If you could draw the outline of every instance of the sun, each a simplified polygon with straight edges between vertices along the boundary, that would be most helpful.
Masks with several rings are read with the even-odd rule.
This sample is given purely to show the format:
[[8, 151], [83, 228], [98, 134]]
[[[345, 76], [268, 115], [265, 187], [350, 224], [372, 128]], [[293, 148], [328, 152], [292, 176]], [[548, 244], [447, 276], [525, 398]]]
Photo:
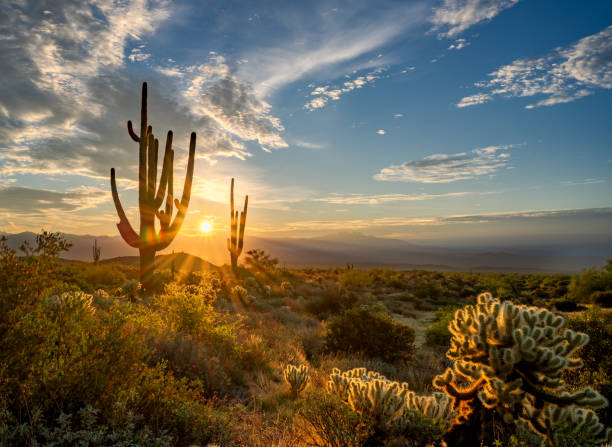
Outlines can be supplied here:
[[200, 224], [200, 228], [201, 232], [206, 233], [210, 232], [212, 229], [212, 225], [210, 221], [204, 221]]

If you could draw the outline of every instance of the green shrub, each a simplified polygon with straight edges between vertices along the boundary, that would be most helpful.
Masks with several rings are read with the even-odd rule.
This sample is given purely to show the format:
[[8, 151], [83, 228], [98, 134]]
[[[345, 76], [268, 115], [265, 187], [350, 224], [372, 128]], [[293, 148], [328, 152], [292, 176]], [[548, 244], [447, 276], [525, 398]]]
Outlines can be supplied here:
[[393, 320], [388, 314], [362, 306], [345, 311], [342, 315], [332, 318], [328, 326], [328, 332], [325, 337], [327, 349], [332, 352], [340, 351], [363, 354], [370, 357], [377, 357], [390, 362], [398, 360], [407, 360], [411, 358], [414, 350], [414, 344], [415, 334], [412, 328]]
[[337, 287], [328, 287], [322, 290], [321, 294], [308, 299], [305, 305], [305, 309], [312, 314], [320, 318], [327, 318], [332, 315], [340, 314], [343, 311], [352, 307], [357, 303], [358, 299], [354, 293], [346, 291], [343, 287], [339, 286]]
[[[593, 387], [612, 403], [612, 312], [595, 308], [567, 320], [568, 328], [578, 332], [586, 333], [589, 337], [589, 343], [581, 348], [579, 354], [583, 362], [583, 368], [566, 371], [564, 377], [568, 384], [575, 389], [583, 388], [587, 386]], [[612, 408], [609, 406], [597, 411], [602, 420], [612, 420]]]
[[327, 394], [313, 393], [304, 400], [298, 411], [301, 421], [298, 425], [309, 445], [320, 447], [360, 447], [366, 445], [368, 440], [372, 435], [372, 422], [363, 419], [336, 396]]
[[608, 308], [612, 307], [612, 290], [601, 291], [593, 292], [590, 296], [590, 302], [596, 305], [604, 308]]
[[436, 311], [436, 320], [427, 329], [425, 333], [426, 342], [431, 346], [442, 347], [448, 347], [450, 343], [451, 334], [448, 328], [448, 326], [454, 318], [457, 307], [451, 306], [446, 306], [448, 307], [441, 308]]
[[112, 447], [138, 446], [147, 447], [172, 447], [171, 437], [164, 433], [157, 436], [146, 426], [142, 427], [137, 426], [138, 420], [129, 411], [122, 414], [123, 418], [118, 418], [109, 425], [99, 423], [99, 412], [89, 406], [79, 410], [76, 415], [61, 413], [52, 424], [47, 423], [38, 412], [34, 414], [30, 421], [22, 424], [10, 413], [5, 410], [0, 412], [0, 446], [35, 445], [50, 447], [68, 445], [100, 445]]

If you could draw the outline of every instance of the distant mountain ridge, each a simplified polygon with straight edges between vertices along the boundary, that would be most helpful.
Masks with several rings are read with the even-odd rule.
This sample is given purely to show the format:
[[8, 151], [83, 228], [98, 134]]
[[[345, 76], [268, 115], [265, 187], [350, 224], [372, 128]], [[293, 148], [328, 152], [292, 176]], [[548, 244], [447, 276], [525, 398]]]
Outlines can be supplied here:
[[[317, 238], [295, 238], [277, 239], [248, 236], [245, 240], [245, 251], [254, 248], [261, 248], [278, 258], [282, 264], [291, 267], [341, 267], [349, 263], [361, 268], [382, 267], [408, 269], [538, 272], [576, 272], [588, 267], [604, 265], [608, 257], [612, 258], [612, 248], [609, 256], [583, 254], [579, 255], [562, 253], [573, 251], [559, 247], [492, 247], [488, 248], [460, 247], [453, 248], [415, 244], [406, 240], [376, 237], [357, 232], [331, 233]], [[65, 234], [66, 239], [74, 245], [63, 257], [70, 259], [92, 261], [91, 248], [95, 239], [102, 248], [102, 259], [138, 256], [138, 251], [130, 247], [118, 236], [102, 236]], [[205, 260], [209, 263], [219, 265], [227, 263], [229, 258], [225, 245], [225, 238], [180, 235], [169, 249], [165, 250], [162, 254], [185, 252]], [[17, 249], [25, 241], [34, 242], [35, 234], [30, 232], [14, 234], [4, 234], [10, 247]]]

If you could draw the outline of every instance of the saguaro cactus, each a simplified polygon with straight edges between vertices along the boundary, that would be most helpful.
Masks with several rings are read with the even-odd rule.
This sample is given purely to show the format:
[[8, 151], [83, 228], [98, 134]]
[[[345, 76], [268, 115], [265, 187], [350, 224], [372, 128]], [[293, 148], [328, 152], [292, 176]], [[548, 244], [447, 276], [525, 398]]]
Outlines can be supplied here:
[[[126, 217], [117, 192], [114, 167], [111, 171], [111, 186], [113, 199], [120, 221], [117, 226], [121, 235], [128, 245], [140, 250], [140, 280], [145, 290], [149, 288], [154, 268], [155, 253], [168, 247], [181, 228], [189, 205], [193, 175], [196, 138], [195, 132], [191, 133], [187, 171], [181, 201], [173, 198], [173, 170], [174, 152], [172, 148], [173, 132], [168, 130], [166, 141], [162, 170], [158, 186], [157, 182], [158, 150], [159, 142], [154, 136], [152, 126], [147, 124], [147, 82], [142, 84], [141, 117], [140, 135], [135, 134], [131, 121], [127, 122], [128, 133], [133, 140], [139, 144], [139, 176], [138, 199], [140, 215], [140, 234], [136, 233]], [[155, 216], [159, 219], [159, 232], [155, 228]], [[176, 216], [172, 219], [174, 205], [178, 210]], [[159, 210], [165, 199], [165, 211]]]
[[96, 238], [92, 247], [92, 252], [93, 260], [94, 264], [98, 264], [99, 261], [101, 256], [101, 247], [99, 247], [97, 243], [97, 239]]
[[452, 398], [454, 408], [459, 409], [459, 414], [444, 438], [449, 446], [469, 446], [492, 442], [494, 417], [512, 429], [518, 420], [526, 421], [532, 429], [541, 436], [546, 446], [558, 446], [555, 431], [560, 425], [567, 425], [592, 438], [592, 445], [612, 440], [612, 430], [605, 431], [593, 410], [607, 406], [606, 399], [590, 387], [572, 392], [561, 380], [565, 368], [579, 368], [583, 363], [576, 355], [576, 350], [588, 342], [588, 336], [565, 328], [565, 319], [545, 309], [515, 305], [508, 301], [501, 302], [487, 293], [479, 296], [477, 304], [457, 311], [448, 328], [453, 336], [447, 356], [455, 364], [434, 379], [434, 386], [442, 390]]
[[[239, 217], [239, 211], [234, 211], [234, 178], [232, 178], [231, 183], [230, 211], [231, 229], [231, 237], [227, 239], [227, 245], [230, 253], [232, 270], [236, 275], [238, 272], [238, 266], [237, 261], [243, 249], [244, 235], [248, 203], [248, 195], [245, 197], [244, 208]], [[240, 227], [238, 231], [238, 222], [240, 222]]]

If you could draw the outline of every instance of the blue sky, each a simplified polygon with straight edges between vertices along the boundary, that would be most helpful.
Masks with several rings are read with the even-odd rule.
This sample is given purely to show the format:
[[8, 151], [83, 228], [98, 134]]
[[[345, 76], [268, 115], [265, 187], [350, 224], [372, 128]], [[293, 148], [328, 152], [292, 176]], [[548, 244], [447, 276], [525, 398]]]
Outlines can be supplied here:
[[[109, 191], [108, 169], [117, 168], [122, 199], [134, 223], [137, 217], [135, 185], [138, 149], [125, 132], [125, 120], [138, 118], [140, 82], [149, 81], [149, 115], [157, 134], [175, 129], [175, 190], [181, 191], [189, 132], [198, 132], [194, 194], [184, 232], [195, 235], [203, 219], [213, 222], [213, 234], [226, 234], [230, 177], [237, 177], [237, 195], [250, 194], [249, 230], [268, 237], [307, 236], [352, 229], [380, 236], [432, 241], [473, 240], [484, 232], [489, 240], [560, 235], [564, 237], [610, 233], [612, 226], [612, 3], [608, 1], [480, 0], [309, 2], [266, 1], [175, 2], [138, 0], [81, 2], [74, 0], [55, 0], [43, 2], [9, 1], [0, 5], [0, 53], [4, 62], [0, 92], [0, 232], [47, 229], [77, 233], [115, 234], [116, 217]], [[546, 226], [533, 223], [547, 217]]]

